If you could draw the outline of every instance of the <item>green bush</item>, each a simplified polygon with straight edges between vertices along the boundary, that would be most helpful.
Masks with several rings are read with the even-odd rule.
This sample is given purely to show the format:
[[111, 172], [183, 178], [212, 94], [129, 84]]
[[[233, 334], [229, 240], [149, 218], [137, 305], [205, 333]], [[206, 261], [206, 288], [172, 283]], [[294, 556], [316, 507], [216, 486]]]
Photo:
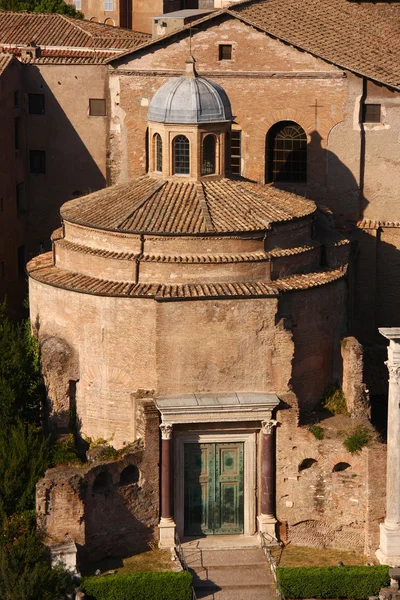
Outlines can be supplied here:
[[346, 400], [343, 393], [342, 389], [335, 386], [330, 386], [325, 392], [321, 399], [321, 403], [322, 407], [329, 411], [331, 414], [336, 415], [341, 414], [348, 415]]
[[177, 573], [171, 572], [144, 572], [130, 573], [118, 575], [109, 575], [98, 577], [87, 577], [82, 580], [81, 586], [85, 593], [95, 600], [191, 600], [192, 596], [192, 577], [187, 571]]
[[371, 436], [370, 432], [365, 426], [359, 425], [354, 428], [352, 432], [343, 442], [343, 444], [348, 451], [352, 454], [357, 453], [365, 446], [370, 442]]
[[311, 433], [313, 434], [316, 439], [321, 440], [324, 438], [324, 433], [325, 435], [324, 429], [320, 426], [313, 424], [315, 425], [312, 425], [308, 428]]
[[277, 578], [285, 596], [291, 598], [347, 598], [357, 600], [363, 600], [371, 596], [378, 595], [381, 588], [389, 585], [389, 566], [343, 566], [341, 567], [278, 567], [277, 572]]

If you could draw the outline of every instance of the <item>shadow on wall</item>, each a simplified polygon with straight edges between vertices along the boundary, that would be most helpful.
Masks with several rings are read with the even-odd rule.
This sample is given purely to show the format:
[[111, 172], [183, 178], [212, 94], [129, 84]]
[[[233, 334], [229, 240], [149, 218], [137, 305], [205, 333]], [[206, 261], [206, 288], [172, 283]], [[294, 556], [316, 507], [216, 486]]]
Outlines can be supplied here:
[[[292, 134], [292, 138], [277, 139], [280, 131], [284, 131], [284, 127], [279, 130], [278, 123], [271, 128], [266, 137], [265, 155], [266, 159], [265, 170], [266, 182], [273, 182], [275, 187], [305, 196], [321, 205], [326, 203], [337, 216], [356, 221], [363, 218], [364, 211], [368, 205], [368, 200], [364, 197], [362, 179], [360, 187], [354, 175], [334, 153], [322, 147], [322, 138], [318, 131], [314, 131], [309, 135], [310, 141], [306, 143], [306, 136], [304, 131], [304, 140], [297, 131], [299, 139], [295, 139], [296, 133]], [[295, 123], [287, 122], [281, 124], [290, 123], [288, 135], [292, 126], [300, 127]], [[362, 163], [359, 176], [363, 177], [364, 167]]]
[[[29, 258], [50, 247], [50, 236], [54, 229], [60, 226], [60, 217], [59, 213], [61, 205], [68, 200], [102, 188], [106, 185], [106, 179], [78, 131], [83, 131], [87, 137], [95, 138], [99, 147], [104, 141], [104, 163], [106, 152], [106, 139], [107, 127], [103, 120], [108, 117], [88, 117], [89, 107], [80, 103], [78, 112], [68, 115], [49, 86], [38, 67], [30, 65], [25, 68], [25, 88], [28, 93], [44, 94], [44, 114], [29, 114], [27, 120], [28, 183], [27, 187], [28, 209], [28, 252]], [[68, 85], [69, 79], [64, 82], [60, 72], [59, 89], [65, 100], [65, 105], [76, 106], [77, 95], [81, 98], [81, 87]], [[33, 168], [46, 172], [32, 173], [29, 159], [31, 150], [45, 152], [44, 160]], [[82, 102], [89, 103], [89, 99], [82, 96]], [[101, 139], [104, 130], [104, 140]]]
[[106, 560], [110, 557], [120, 564], [118, 559], [148, 550], [154, 539], [157, 517], [151, 488], [147, 488], [144, 476], [140, 470], [143, 451], [141, 450], [128, 458], [130, 462], [104, 464], [94, 468], [86, 475], [85, 512], [85, 546], [79, 549], [83, 572], [91, 572], [95, 562], [102, 560]]

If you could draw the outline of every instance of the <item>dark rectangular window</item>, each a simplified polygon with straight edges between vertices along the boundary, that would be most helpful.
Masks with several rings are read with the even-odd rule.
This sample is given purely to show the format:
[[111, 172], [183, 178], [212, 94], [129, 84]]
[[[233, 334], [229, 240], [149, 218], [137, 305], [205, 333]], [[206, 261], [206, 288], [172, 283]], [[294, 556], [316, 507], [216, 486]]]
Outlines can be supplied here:
[[20, 141], [20, 119], [18, 118], [17, 117], [14, 121], [14, 129], [15, 145], [15, 149], [17, 150], [21, 148]]
[[23, 245], [18, 247], [17, 254], [18, 275], [19, 276], [25, 276], [26, 257], [25, 256], [25, 246]]
[[28, 96], [29, 113], [39, 115], [45, 114], [45, 98], [44, 94], [34, 94], [30, 93]]
[[231, 168], [232, 174], [241, 175], [241, 131], [235, 130], [231, 130]]
[[92, 116], [106, 116], [106, 100], [104, 99], [89, 99], [89, 115]]
[[220, 44], [219, 47], [219, 59], [220, 61], [225, 60], [231, 60], [232, 58], [232, 45], [228, 44]]
[[46, 155], [45, 151], [39, 150], [30, 150], [30, 172], [37, 174], [46, 174]]
[[20, 214], [24, 212], [25, 212], [26, 208], [25, 203], [25, 187], [23, 182], [16, 184], [16, 199], [17, 213]]
[[20, 92], [17, 90], [15, 90], [14, 93], [14, 107], [17, 108], [20, 106]]
[[362, 108], [362, 123], [381, 123], [381, 104], [364, 104]]

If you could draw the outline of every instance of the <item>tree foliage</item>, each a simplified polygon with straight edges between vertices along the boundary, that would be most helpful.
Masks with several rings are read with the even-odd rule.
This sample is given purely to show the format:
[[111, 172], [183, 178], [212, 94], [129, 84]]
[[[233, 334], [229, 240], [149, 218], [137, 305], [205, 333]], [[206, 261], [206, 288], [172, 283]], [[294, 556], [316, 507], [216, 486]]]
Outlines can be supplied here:
[[68, 4], [62, 0], [0, 0], [0, 11], [26, 11], [40, 13], [59, 13], [68, 15], [77, 18], [83, 18], [83, 13], [76, 10], [74, 5]]
[[61, 597], [64, 591], [71, 589], [71, 579], [64, 569], [58, 568], [52, 569], [48, 552], [35, 528], [34, 519], [30, 514], [24, 514], [11, 517], [4, 522], [0, 543], [0, 587], [2, 600], [55, 600]]
[[5, 303], [0, 308], [0, 596], [2, 600], [55, 600], [60, 596], [61, 590], [67, 589], [70, 584], [70, 576], [62, 569], [51, 569], [50, 558], [36, 527], [34, 513], [36, 483], [51, 463], [52, 450], [40, 427], [43, 387], [41, 381], [37, 343], [31, 335], [28, 321], [14, 323], [7, 317]]

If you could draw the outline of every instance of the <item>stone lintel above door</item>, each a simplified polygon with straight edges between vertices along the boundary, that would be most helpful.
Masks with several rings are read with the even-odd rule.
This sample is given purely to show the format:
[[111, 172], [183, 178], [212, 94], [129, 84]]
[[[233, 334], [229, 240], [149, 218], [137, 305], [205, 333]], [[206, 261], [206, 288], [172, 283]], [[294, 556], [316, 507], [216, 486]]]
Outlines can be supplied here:
[[162, 416], [162, 423], [171, 425], [182, 424], [226, 422], [263, 421], [271, 419], [273, 410], [279, 405], [279, 397], [273, 393], [233, 392], [219, 393], [197, 393], [155, 397], [155, 403]]

